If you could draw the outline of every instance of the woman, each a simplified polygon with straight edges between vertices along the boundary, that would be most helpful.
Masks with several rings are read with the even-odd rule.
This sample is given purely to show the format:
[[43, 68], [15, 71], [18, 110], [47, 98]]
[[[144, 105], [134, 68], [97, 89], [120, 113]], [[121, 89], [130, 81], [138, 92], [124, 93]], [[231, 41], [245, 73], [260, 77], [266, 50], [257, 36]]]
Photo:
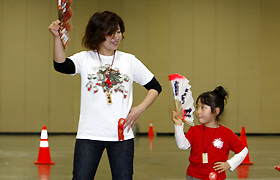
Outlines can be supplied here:
[[[82, 41], [84, 46], [90, 50], [79, 52], [68, 58], [67, 59], [59, 36], [60, 24], [59, 20], [54, 21], [50, 26], [49, 29], [54, 37], [54, 68], [61, 73], [72, 74], [80, 74], [81, 78], [81, 105], [79, 123], [75, 147], [73, 173], [73, 180], [93, 180], [101, 157], [104, 150], [106, 148], [112, 175], [112, 179], [131, 180], [133, 175], [134, 137], [132, 130], [133, 126], [142, 113], [153, 103], [161, 91], [161, 86], [153, 75], [134, 55], [118, 51], [117, 49], [122, 39], [125, 28], [123, 21], [117, 14], [107, 11], [102, 11], [94, 14], [89, 21]], [[132, 104], [133, 81], [142, 85], [148, 90], [146, 97], [138, 106], [131, 108]], [[124, 118], [126, 124], [122, 124]]]

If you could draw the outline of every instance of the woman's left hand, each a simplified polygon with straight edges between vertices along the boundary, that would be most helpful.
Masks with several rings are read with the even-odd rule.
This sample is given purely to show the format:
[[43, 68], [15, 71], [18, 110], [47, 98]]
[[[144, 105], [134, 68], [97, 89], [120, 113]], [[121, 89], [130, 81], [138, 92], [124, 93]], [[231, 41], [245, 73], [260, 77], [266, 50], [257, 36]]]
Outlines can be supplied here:
[[220, 173], [228, 169], [230, 169], [230, 166], [228, 162], [217, 162], [213, 164], [216, 166], [213, 167], [215, 171], [219, 171], [217, 172]]
[[124, 130], [128, 125], [127, 133], [130, 129], [132, 129], [136, 121], [144, 111], [143, 107], [142, 109], [141, 106], [137, 106], [132, 108], [131, 109], [125, 121], [126, 121], [124, 126]]
[[154, 102], [158, 95], [158, 91], [154, 89], [150, 89], [147, 94], [143, 101], [137, 106], [132, 108], [131, 109], [127, 117], [126, 118], [124, 128], [128, 127], [127, 133], [130, 129], [132, 129], [136, 121], [145, 110]]

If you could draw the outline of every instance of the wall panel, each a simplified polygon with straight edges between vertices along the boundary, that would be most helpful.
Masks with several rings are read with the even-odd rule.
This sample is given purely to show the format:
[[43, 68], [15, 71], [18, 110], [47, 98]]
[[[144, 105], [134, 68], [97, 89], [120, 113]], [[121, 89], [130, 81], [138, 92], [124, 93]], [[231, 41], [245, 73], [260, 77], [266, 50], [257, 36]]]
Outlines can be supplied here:
[[189, 0], [178, 0], [174, 3], [170, 3], [170, 18], [169, 16], [170, 26], [169, 30], [170, 32], [170, 38], [169, 36], [170, 42], [169, 46], [170, 48], [170, 56], [169, 61], [170, 67], [169, 73], [178, 73], [183, 75], [187, 77], [191, 82], [193, 73], [193, 1]]
[[[49, 16], [43, 16], [40, 14], [49, 14], [49, 9], [50, 5], [49, 1], [26, 1], [26, 10], [25, 27], [26, 31], [25, 38], [25, 51], [26, 55], [25, 60], [25, 68], [26, 73], [24, 77], [25, 79], [25, 131], [30, 132], [34, 131], [36, 128], [39, 132], [43, 125], [48, 125], [49, 117], [49, 72], [50, 68], [48, 68], [51, 64], [51, 59], [49, 53], [45, 50], [49, 48], [49, 44], [45, 42], [49, 42], [49, 35], [47, 28], [49, 25]], [[37, 28], [33, 28], [35, 24]]]
[[194, 67], [193, 74], [193, 80], [192, 84], [194, 97], [197, 97], [201, 93], [212, 89], [215, 87], [216, 77], [216, 17], [216, 4], [214, 0], [208, 1], [204, 1], [201, 0], [197, 1], [193, 1], [193, 69]]
[[261, 102], [260, 119], [261, 133], [280, 132], [279, 120], [276, 115], [279, 109], [280, 95], [280, 85], [279, 81], [280, 73], [279, 69], [280, 65], [280, 53], [279, 49], [280, 45], [280, 24], [279, 20], [280, 14], [280, 2], [276, 0], [271, 1], [261, 1], [262, 8], [261, 15], [261, 70], [261, 74], [260, 81], [261, 85], [260, 89], [261, 93]]
[[248, 132], [260, 132], [260, 101], [261, 97], [260, 88], [261, 87], [260, 82], [260, 31], [260, 1], [253, 0], [251, 1], [240, 1], [239, 4], [240, 11], [239, 20], [240, 23], [239, 30], [239, 92], [238, 96], [239, 100], [239, 126], [245, 126]]
[[[6, 0], [2, 2], [2, 52], [4, 52], [2, 56], [1, 73], [1, 131], [13, 132], [18, 132], [25, 131], [25, 85], [26, 81], [25, 77], [26, 73], [25, 69], [26, 63], [26, 51], [25, 47], [26, 33], [25, 25], [26, 9], [26, 1], [20, 0]], [[11, 13], [12, 8], [12, 11], [17, 13]]]
[[3, 13], [2, 15], [3, 10], [2, 1], [0, 1], [0, 76], [1, 74], [0, 79], [0, 131], [2, 131], [2, 128], [4, 124], [2, 122], [4, 118], [2, 115], [2, 105], [3, 107], [2, 100], [2, 94], [3, 96], [2, 89], [2, 63], [3, 55], [2, 50], [3, 46], [2, 39], [2, 27], [3, 19], [2, 21]]
[[233, 98], [238, 96], [239, 66], [238, 62], [239, 54], [239, 18], [239, 7], [237, 1], [233, 0], [228, 1], [220, 0], [217, 3], [217, 11], [216, 15], [217, 21], [217, 29], [216, 44], [217, 48], [216, 79], [216, 86], [221, 85], [228, 91], [229, 95], [228, 103], [226, 104], [226, 108], [224, 114], [224, 119], [222, 123], [226, 126], [230, 126], [234, 131], [240, 131], [238, 123], [238, 98]]
[[[163, 109], [168, 109], [169, 106], [166, 100], [168, 99], [170, 95], [165, 89], [169, 88], [171, 86], [167, 80], [167, 72], [169, 72], [169, 63], [168, 63], [170, 55], [170, 47], [169, 45], [170, 41], [169, 37], [170, 37], [170, 0], [157, 0], [155, 1], [146, 1], [146, 14], [149, 16], [146, 16], [146, 39], [145, 37], [146, 45], [146, 60], [145, 64], [151, 69], [153, 69], [153, 73], [157, 76], [157, 78], [161, 83], [164, 90], [158, 99], [153, 105], [152, 107], [148, 109], [145, 113], [147, 118], [144, 120], [145, 124], [149, 124], [149, 120], [153, 120], [155, 127], [159, 127], [157, 129], [158, 132], [168, 132], [174, 129], [170, 124], [169, 118], [171, 112], [167, 111], [163, 111]], [[147, 127], [145, 130], [148, 131]]]

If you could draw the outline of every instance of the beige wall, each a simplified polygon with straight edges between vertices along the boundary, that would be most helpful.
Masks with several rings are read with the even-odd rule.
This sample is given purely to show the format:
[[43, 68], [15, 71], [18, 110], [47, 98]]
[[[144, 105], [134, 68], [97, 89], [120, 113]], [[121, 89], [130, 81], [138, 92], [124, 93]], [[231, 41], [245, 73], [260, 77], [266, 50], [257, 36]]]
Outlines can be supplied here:
[[[87, 21], [94, 12], [102, 10], [110, 10], [116, 12], [124, 19], [126, 27], [125, 38], [119, 50], [135, 54], [156, 76], [162, 85], [163, 92], [153, 106], [145, 112], [137, 122], [137, 127], [140, 132], [147, 132], [149, 128], [149, 122], [153, 120], [154, 132], [166, 133], [173, 132], [173, 125], [170, 119], [171, 113], [174, 107], [171, 87], [166, 76], [172, 73], [179, 73], [187, 77], [191, 82], [194, 99], [202, 92], [214, 89], [218, 84], [223, 86], [229, 91], [230, 96], [226, 109], [223, 124], [236, 132], [240, 132], [242, 126], [246, 127], [246, 133], [280, 133], [280, 126], [278, 112], [280, 108], [280, 80], [280, 0], [145, 0], [73, 0], [72, 8], [75, 14], [72, 19], [73, 27], [70, 33], [71, 40], [66, 53], [70, 55], [83, 49], [81, 45], [81, 40]], [[57, 18], [56, 0], [0, 0], [0, 132], [40, 132], [43, 125], [47, 125], [48, 132], [76, 132], [79, 113], [80, 89], [80, 78], [60, 74], [54, 71], [52, 65], [52, 37], [48, 30], [48, 25]], [[136, 83], [134, 104], [138, 103], [144, 98], [146, 90]]]

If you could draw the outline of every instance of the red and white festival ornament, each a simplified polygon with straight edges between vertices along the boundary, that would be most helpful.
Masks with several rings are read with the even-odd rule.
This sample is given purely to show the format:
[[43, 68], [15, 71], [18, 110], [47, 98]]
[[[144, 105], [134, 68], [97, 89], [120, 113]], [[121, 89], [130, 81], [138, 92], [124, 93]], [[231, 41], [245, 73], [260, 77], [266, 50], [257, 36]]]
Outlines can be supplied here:
[[58, 18], [61, 22], [60, 36], [61, 41], [65, 49], [70, 39], [68, 33], [69, 35], [69, 32], [72, 27], [71, 18], [73, 14], [73, 10], [71, 8], [72, 0], [57, 0], [58, 14]]
[[118, 122], [118, 135], [119, 141], [124, 141], [124, 129], [125, 119], [121, 118], [120, 118]]
[[190, 91], [191, 86], [189, 84], [189, 80], [183, 76], [179, 74], [173, 74], [169, 75], [169, 80], [171, 83], [173, 91], [175, 102], [176, 109], [180, 117], [179, 118], [183, 120], [183, 122], [187, 123], [192, 126], [194, 126], [194, 122], [193, 124], [194, 118], [193, 113], [195, 109], [193, 104], [194, 102], [194, 98], [193, 100], [191, 89]]

